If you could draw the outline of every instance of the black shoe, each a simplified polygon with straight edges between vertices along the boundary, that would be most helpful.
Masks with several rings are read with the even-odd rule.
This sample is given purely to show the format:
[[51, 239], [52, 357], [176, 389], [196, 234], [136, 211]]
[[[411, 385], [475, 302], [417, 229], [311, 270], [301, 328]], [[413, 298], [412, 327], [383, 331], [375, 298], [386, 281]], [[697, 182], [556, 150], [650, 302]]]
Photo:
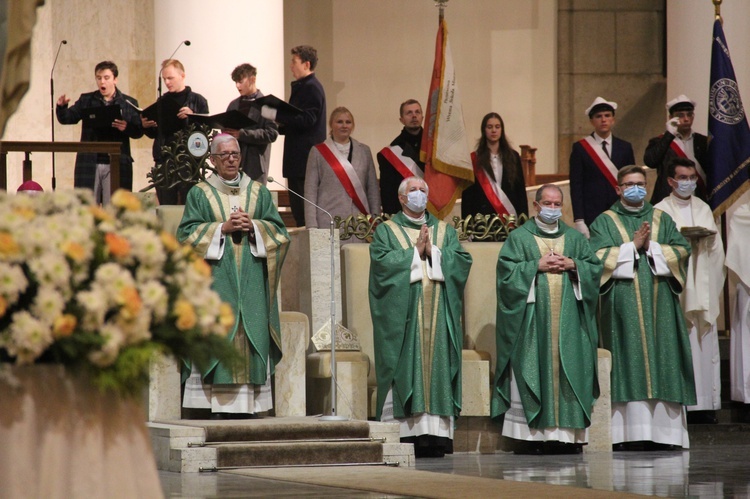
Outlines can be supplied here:
[[520, 442], [517, 442], [513, 451], [514, 454], [521, 455], [544, 455], [544, 442], [529, 442], [524, 441]]
[[211, 420], [223, 420], [228, 419], [227, 417], [227, 413], [216, 412], [211, 414], [209, 418]]
[[559, 455], [582, 454], [582, 444], [568, 443], [561, 442], [555, 441], [544, 442], [543, 450], [544, 454], [555, 455]]
[[683, 448], [680, 446], [668, 444], [664, 444], [653, 442], [646, 442], [646, 446], [645, 450], [650, 451], [679, 451]]
[[716, 416], [716, 412], [712, 410], [703, 410], [699, 411], [687, 411], [687, 424], [718, 424], [718, 420]]

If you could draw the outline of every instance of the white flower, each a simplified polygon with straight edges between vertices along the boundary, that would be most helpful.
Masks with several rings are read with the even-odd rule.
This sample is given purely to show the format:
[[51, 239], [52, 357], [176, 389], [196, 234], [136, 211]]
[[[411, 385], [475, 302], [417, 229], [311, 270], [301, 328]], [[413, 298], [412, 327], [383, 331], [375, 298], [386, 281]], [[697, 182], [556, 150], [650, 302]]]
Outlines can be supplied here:
[[28, 285], [28, 281], [23, 271], [20, 266], [6, 263], [0, 261], [0, 296], [4, 297], [8, 302], [10, 306], [17, 301], [20, 294], [26, 291]]
[[149, 230], [141, 227], [129, 227], [121, 231], [120, 235], [126, 238], [131, 246], [131, 251], [134, 257], [143, 265], [149, 268], [162, 267], [167, 258], [160, 238], [153, 230]]
[[48, 324], [53, 324], [54, 320], [63, 313], [65, 305], [65, 301], [62, 295], [51, 286], [40, 286], [35, 297], [31, 307], [31, 311], [35, 317], [43, 321]]
[[27, 311], [21, 311], [13, 314], [11, 323], [8, 330], [8, 335], [5, 342], [6, 349], [10, 355], [16, 357], [17, 364], [25, 364], [34, 362], [54, 341], [51, 325], [46, 324], [42, 321], [35, 318]]
[[75, 297], [75, 301], [84, 309], [81, 325], [83, 329], [90, 331], [97, 331], [102, 327], [107, 311], [109, 307], [106, 293], [99, 287], [95, 286], [90, 289], [78, 292]]
[[113, 324], [105, 324], [100, 328], [99, 333], [106, 340], [100, 349], [89, 353], [88, 357], [91, 362], [100, 367], [105, 367], [109, 366], [115, 362], [124, 343], [125, 335], [119, 327]]
[[67, 297], [69, 293], [71, 272], [67, 262], [61, 253], [51, 253], [28, 260], [28, 266], [37, 282], [41, 285], [45, 285], [52, 286], [58, 289]]
[[159, 282], [152, 280], [145, 283], [139, 286], [138, 290], [144, 305], [152, 312], [155, 321], [160, 322], [166, 317], [168, 310], [168, 294], [166, 288]]

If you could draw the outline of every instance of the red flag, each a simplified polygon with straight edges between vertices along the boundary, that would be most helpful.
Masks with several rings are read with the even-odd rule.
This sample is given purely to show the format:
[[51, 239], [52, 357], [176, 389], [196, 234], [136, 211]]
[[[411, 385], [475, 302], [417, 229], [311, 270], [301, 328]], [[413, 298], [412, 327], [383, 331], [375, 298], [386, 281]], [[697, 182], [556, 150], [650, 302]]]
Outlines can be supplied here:
[[422, 140], [420, 156], [425, 163], [424, 178], [429, 187], [429, 210], [439, 218], [445, 217], [451, 210], [463, 190], [475, 181], [467, 142], [460, 97], [456, 83], [455, 74], [445, 20], [441, 20], [436, 41], [435, 57], [426, 112], [426, 128]]

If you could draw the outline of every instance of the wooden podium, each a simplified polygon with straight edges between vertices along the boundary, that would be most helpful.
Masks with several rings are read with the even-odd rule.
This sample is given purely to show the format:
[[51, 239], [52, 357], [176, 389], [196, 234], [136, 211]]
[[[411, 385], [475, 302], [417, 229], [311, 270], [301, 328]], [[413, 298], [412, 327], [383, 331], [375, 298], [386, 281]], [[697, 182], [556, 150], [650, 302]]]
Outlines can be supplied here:
[[32, 162], [30, 158], [30, 153], [35, 152], [68, 153], [101, 153], [108, 154], [110, 158], [110, 176], [111, 192], [113, 193], [120, 188], [120, 168], [121, 142], [47, 142], [25, 141], [0, 141], [0, 189], [7, 190], [7, 152], [25, 152], [25, 157], [23, 164], [23, 181], [32, 180]]

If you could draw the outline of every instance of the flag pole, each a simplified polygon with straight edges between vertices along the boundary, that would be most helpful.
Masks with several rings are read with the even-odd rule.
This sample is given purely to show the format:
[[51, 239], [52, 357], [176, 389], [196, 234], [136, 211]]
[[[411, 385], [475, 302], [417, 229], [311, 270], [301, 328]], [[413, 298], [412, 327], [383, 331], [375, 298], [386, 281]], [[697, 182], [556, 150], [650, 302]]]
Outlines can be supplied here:
[[448, 2], [448, 0], [435, 0], [435, 4], [439, 9], [439, 24], [440, 22], [441, 24], [444, 19], [444, 13], [445, 7]]
[[715, 20], [719, 20], [722, 24], [723, 26], [723, 20], [721, 16], [720, 9], [721, 11], [721, 4], [723, 0], [712, 0], [713, 3], [715, 8]]

